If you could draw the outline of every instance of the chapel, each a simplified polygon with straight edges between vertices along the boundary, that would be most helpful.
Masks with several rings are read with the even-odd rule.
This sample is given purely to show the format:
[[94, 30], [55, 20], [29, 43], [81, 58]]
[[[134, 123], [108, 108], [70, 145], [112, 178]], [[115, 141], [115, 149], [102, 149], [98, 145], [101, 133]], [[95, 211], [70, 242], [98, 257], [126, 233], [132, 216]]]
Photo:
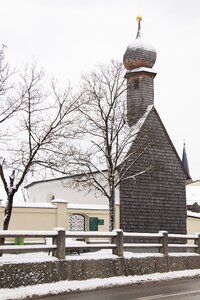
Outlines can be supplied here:
[[173, 144], [154, 105], [154, 80], [156, 73], [153, 69], [156, 59], [156, 49], [144, 39], [141, 28], [142, 16], [137, 16], [138, 28], [136, 38], [133, 42], [128, 45], [123, 58], [123, 62], [126, 69], [127, 93], [127, 121], [130, 126], [140, 126], [140, 129], [127, 155], [131, 152], [135, 154], [131, 158], [136, 161], [133, 166], [129, 171], [129, 175], [141, 173], [141, 176], [137, 176], [135, 180], [129, 179], [122, 182], [120, 186], [120, 228], [125, 231], [130, 232], [156, 232], [165, 230], [171, 233], [175, 233], [186, 234], [186, 199], [185, 188], [186, 180], [188, 176]]

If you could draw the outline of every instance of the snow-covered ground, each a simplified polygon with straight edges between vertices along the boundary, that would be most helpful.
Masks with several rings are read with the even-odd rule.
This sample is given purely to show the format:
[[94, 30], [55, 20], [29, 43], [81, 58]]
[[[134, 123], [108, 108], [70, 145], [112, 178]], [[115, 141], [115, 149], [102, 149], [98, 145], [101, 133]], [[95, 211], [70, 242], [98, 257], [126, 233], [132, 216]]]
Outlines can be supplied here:
[[[126, 276], [114, 277], [102, 279], [98, 278], [94, 279], [79, 281], [61, 281], [48, 284], [38, 284], [38, 285], [22, 287], [10, 289], [0, 289], [0, 300], [17, 299], [22, 299], [26, 297], [51, 295], [55, 295], [61, 293], [66, 293], [70, 292], [91, 290], [93, 289], [119, 286], [149, 282], [154, 282], [162, 280], [170, 280], [174, 279], [187, 278], [196, 276], [200, 276], [200, 268], [195, 270], [188, 270], [164, 273], [157, 273], [145, 275], [137, 276]], [[56, 260], [58, 259], [50, 256], [45, 253], [36, 253], [34, 254], [4, 255], [3, 257], [0, 257], [0, 265], [11, 262], [20, 263]], [[66, 260], [91, 259], [95, 259], [110, 258], [114, 259], [117, 257], [107, 250], [102, 250], [92, 254], [90, 253], [84, 253], [80, 255], [74, 255], [66, 256]], [[158, 256], [162, 256], [162, 254], [144, 254], [125, 252], [125, 257], [137, 257]], [[176, 253], [170, 255], [180, 255], [180, 254]], [[197, 254], [188, 254], [191, 255], [199, 255]], [[184, 255], [189, 255], [185, 253]]]
[[[41, 252], [36, 253], [14, 254], [5, 254], [1, 257], [0, 258], [0, 266], [5, 263], [24, 263], [41, 262], [57, 260], [57, 258], [52, 256], [47, 253]], [[64, 258], [67, 260], [80, 260], [87, 259], [85, 260], [98, 259], [102, 259], [104, 258], [113, 259], [117, 258], [117, 256], [112, 254], [112, 250], [106, 249], [103, 250], [101, 250], [94, 252], [90, 253], [92, 252], [80, 253], [80, 256], [76, 253], [75, 253], [71, 255], [68, 255]], [[124, 256], [125, 258], [138, 257], [147, 257], [151, 256], [158, 257], [162, 257], [163, 255], [164, 254], [156, 253], [142, 253], [124, 252]], [[178, 253], [171, 253], [170, 256], [199, 256], [199, 254], [193, 253], [180, 253], [176, 252]]]

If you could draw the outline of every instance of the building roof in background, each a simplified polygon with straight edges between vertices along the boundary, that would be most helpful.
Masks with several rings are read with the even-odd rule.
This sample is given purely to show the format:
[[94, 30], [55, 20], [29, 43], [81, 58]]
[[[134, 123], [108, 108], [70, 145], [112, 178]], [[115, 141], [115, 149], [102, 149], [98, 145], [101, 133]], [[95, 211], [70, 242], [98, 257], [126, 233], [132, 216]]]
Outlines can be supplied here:
[[191, 205], [195, 203], [196, 202], [199, 206], [200, 204], [200, 180], [196, 180], [196, 181], [190, 183], [186, 185], [186, 193], [187, 205]]
[[187, 211], [187, 217], [197, 218], [200, 219], [200, 213], [193, 212], [189, 211]]

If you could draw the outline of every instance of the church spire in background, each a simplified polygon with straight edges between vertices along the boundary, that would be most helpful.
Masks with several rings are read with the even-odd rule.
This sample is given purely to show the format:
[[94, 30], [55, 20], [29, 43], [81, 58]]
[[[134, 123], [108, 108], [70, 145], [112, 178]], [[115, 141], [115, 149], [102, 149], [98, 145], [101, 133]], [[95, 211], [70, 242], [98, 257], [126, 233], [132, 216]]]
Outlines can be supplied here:
[[187, 176], [187, 180], [192, 180], [190, 174], [188, 161], [187, 156], [185, 144], [185, 141], [183, 145], [182, 161], [183, 168]]

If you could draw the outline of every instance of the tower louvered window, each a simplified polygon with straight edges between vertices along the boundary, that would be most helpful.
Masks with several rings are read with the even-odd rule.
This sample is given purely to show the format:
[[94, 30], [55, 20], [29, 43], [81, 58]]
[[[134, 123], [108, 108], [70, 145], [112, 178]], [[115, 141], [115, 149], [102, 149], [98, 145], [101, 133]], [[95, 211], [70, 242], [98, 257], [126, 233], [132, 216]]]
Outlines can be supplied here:
[[138, 89], [139, 87], [139, 78], [135, 78], [137, 79], [134, 79], [134, 89]]

